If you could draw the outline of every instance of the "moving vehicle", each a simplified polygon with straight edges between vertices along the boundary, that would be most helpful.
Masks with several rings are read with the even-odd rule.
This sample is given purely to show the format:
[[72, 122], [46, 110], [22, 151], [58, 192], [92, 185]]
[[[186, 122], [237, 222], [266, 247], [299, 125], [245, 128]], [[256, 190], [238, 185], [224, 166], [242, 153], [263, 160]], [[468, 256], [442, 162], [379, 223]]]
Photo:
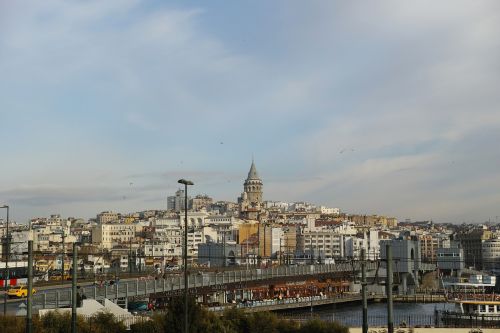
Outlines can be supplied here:
[[[27, 286], [23, 285], [19, 286], [18, 286], [10, 288], [7, 292], [8, 297], [11, 298], [15, 297], [20, 298], [27, 297], [28, 293], [28, 291]], [[35, 295], [36, 291], [33, 287], [32, 292], [33, 295], [34, 293]]]

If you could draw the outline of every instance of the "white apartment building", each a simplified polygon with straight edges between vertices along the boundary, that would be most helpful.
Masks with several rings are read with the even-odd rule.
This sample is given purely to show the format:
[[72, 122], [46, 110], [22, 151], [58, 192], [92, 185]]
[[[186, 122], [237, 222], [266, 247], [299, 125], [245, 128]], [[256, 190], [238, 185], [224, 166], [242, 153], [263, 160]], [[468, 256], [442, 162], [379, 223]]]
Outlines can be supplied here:
[[204, 221], [205, 225], [218, 225], [222, 224], [227, 225], [235, 225], [243, 222], [244, 221], [240, 219], [233, 216], [219, 215], [211, 215], [206, 217]]
[[151, 222], [151, 226], [156, 228], [156, 230], [172, 228], [178, 228], [180, 223], [180, 221], [178, 217], [171, 217], [169, 218], [153, 219]]
[[345, 221], [340, 224], [330, 229], [335, 233], [336, 233], [348, 236], [354, 236], [358, 234], [358, 231], [354, 222], [346, 221]]
[[[276, 257], [278, 256], [282, 249], [283, 246], [283, 249], [285, 245], [284, 236], [284, 232], [282, 228], [272, 228], [271, 233], [271, 256]], [[283, 243], [282, 241], [283, 238]]]
[[316, 206], [312, 204], [305, 202], [294, 202], [289, 206], [289, 210], [292, 211], [304, 211], [311, 212], [316, 210]]
[[[181, 214], [174, 216], [166, 218], [156, 219], [152, 220], [151, 225], [157, 228], [169, 227], [176, 226], [184, 226], [185, 215], [182, 212]], [[206, 220], [210, 215], [205, 211], [199, 211], [195, 212], [191, 211], [188, 211], [188, 227], [195, 228], [202, 228], [206, 225]]]
[[297, 244], [297, 249], [302, 252], [323, 253], [326, 258], [341, 258], [345, 256], [344, 235], [332, 232], [331, 230], [323, 229], [312, 230], [306, 228], [298, 235]]
[[348, 258], [361, 258], [361, 250], [364, 249], [365, 251], [365, 258], [371, 260], [377, 260], [380, 256], [380, 247], [378, 235], [378, 231], [374, 230], [370, 230], [364, 233], [362, 238], [355, 235], [345, 235], [344, 241], [345, 243], [345, 256]]
[[126, 224], [107, 223], [94, 226], [92, 230], [92, 243], [94, 244], [101, 245], [103, 249], [110, 249], [114, 246], [120, 244], [129, 244], [135, 236], [136, 228], [133, 224]]
[[264, 207], [267, 209], [271, 209], [283, 211], [287, 211], [289, 208], [290, 204], [286, 202], [276, 201], [267, 201], [265, 202], [264, 203]]
[[[167, 254], [175, 256], [182, 256], [182, 247], [184, 239], [184, 229], [177, 225], [177, 226], [171, 225], [167, 227], [165, 224], [163, 228], [157, 228], [154, 235], [154, 238], [157, 244], [164, 244], [157, 246], [158, 250], [154, 250], [154, 245], [152, 250], [147, 249], [153, 253], [161, 253], [163, 247], [163, 254], [167, 250]], [[197, 256], [198, 244], [205, 242], [205, 235], [204, 228], [198, 228], [194, 229], [188, 230], [188, 240], [187, 244], [188, 248], [188, 254], [191, 256]]]
[[[208, 217], [208, 213], [204, 211], [196, 212], [190, 211], [192, 212], [188, 212], [188, 227], [195, 228], [203, 228], [205, 225], [205, 219]], [[180, 222], [183, 228], [185, 221], [185, 216], [184, 214], [180, 214]]]
[[377, 230], [371, 230], [366, 233], [365, 232], [365, 237], [367, 240], [367, 242], [366, 247], [367, 245], [366, 253], [367, 259], [372, 260], [376, 260], [380, 258], [380, 245], [379, 234]]
[[35, 251], [57, 252], [62, 250], [63, 234], [64, 236], [64, 245], [66, 249], [70, 247], [72, 243], [76, 242], [77, 238], [71, 234], [70, 226], [71, 222], [68, 220], [61, 219], [59, 215], [51, 215], [50, 219], [39, 221], [41, 220], [32, 221], [30, 228], [30, 236], [33, 240], [33, 246]]
[[182, 245], [178, 244], [169, 243], [165, 241], [152, 241], [144, 244], [144, 250], [146, 257], [150, 257], [163, 258], [166, 260], [170, 259], [174, 257], [182, 257]]
[[182, 229], [178, 226], [171, 226], [173, 227], [164, 228], [159, 230], [159, 229], [156, 230], [155, 237], [156, 239], [163, 240], [168, 243], [173, 244], [180, 246], [182, 244], [183, 240], [183, 236]]
[[345, 257], [348, 258], [353, 258], [357, 259], [361, 258], [361, 250], [364, 249], [366, 250], [367, 246], [366, 243], [368, 242], [364, 239], [353, 236], [346, 236], [345, 239]]

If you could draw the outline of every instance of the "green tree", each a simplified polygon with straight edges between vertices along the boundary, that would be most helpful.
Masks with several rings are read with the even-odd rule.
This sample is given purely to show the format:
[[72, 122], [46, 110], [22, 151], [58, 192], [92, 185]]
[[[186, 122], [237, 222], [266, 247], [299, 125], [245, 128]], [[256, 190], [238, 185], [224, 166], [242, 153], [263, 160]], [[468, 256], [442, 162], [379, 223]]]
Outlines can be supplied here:
[[163, 315], [154, 315], [149, 319], [151, 320], [148, 320], [131, 325], [130, 330], [131, 333], [161, 333], [165, 332], [164, 323], [165, 325], [165, 316]]
[[40, 318], [40, 326], [41, 332], [46, 333], [65, 333], [71, 331], [71, 314], [67, 313], [61, 313], [57, 311], [51, 311]]
[[25, 331], [25, 318], [10, 316], [0, 316], [0, 331], [3, 331], [5, 327], [5, 331], [11, 333], [24, 333]]
[[125, 333], [126, 329], [125, 325], [112, 314], [105, 312], [100, 312], [93, 316], [92, 316], [88, 322], [90, 326], [92, 333]]
[[[218, 316], [202, 308], [196, 303], [194, 298], [190, 297], [188, 300], [188, 315], [189, 333], [202, 333], [215, 331], [213, 332], [226, 332], [222, 322]], [[183, 297], [176, 297], [171, 300], [168, 305], [164, 321], [165, 332], [183, 332], [184, 324], [184, 302]]]

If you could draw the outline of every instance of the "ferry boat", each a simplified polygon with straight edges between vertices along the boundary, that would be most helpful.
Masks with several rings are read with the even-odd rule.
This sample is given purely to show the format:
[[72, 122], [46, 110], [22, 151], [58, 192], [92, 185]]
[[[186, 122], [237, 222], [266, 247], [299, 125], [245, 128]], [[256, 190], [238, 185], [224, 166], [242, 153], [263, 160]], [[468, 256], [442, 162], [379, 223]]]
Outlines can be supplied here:
[[472, 275], [467, 279], [457, 279], [446, 282], [443, 282], [446, 292], [447, 302], [455, 304], [455, 311], [442, 311], [441, 320], [445, 326], [481, 326], [485, 327], [500, 326], [500, 295], [493, 292], [496, 282], [496, 276], [480, 275]]

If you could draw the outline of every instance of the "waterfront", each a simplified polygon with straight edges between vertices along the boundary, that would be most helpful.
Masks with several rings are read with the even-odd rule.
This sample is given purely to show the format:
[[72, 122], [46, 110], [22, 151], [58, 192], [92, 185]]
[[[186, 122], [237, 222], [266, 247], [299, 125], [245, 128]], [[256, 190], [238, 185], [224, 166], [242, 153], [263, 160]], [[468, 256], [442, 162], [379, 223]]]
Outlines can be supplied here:
[[[402, 323], [413, 326], [434, 326], [436, 318], [435, 315], [435, 310], [454, 310], [454, 304], [444, 303], [394, 303], [394, 324], [397, 326]], [[358, 327], [362, 326], [362, 308], [360, 303], [356, 304], [350, 304], [336, 305], [328, 307], [315, 308], [311, 314], [310, 309], [298, 311], [283, 313], [282, 316], [297, 319], [307, 319], [314, 315], [326, 321], [337, 321], [349, 327]], [[371, 327], [387, 326], [387, 303], [372, 303], [368, 305], [368, 322]]]

